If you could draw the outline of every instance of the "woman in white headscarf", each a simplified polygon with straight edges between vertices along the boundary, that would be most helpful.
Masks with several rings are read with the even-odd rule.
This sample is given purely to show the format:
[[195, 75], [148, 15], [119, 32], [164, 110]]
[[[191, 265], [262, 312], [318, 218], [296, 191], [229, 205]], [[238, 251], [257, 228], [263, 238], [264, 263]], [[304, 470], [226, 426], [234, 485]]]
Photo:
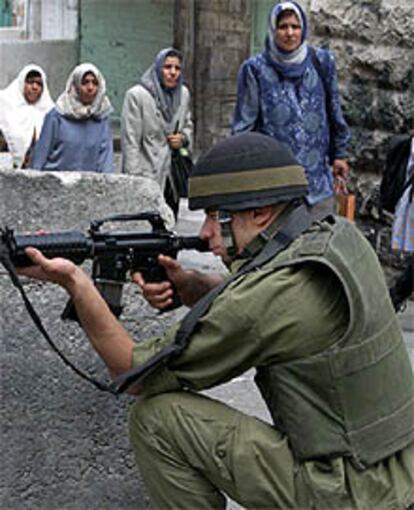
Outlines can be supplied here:
[[53, 171], [86, 171], [108, 173], [113, 171], [113, 142], [109, 116], [112, 110], [111, 104], [106, 94], [106, 84], [103, 75], [93, 64], [85, 63], [76, 67], [69, 77], [65, 91], [58, 99], [55, 106], [46, 117], [42, 131], [34, 150], [31, 167], [35, 169]]
[[0, 91], [0, 128], [12, 157], [14, 168], [26, 168], [30, 149], [39, 137], [45, 116], [50, 111], [54, 104], [49, 93], [45, 72], [37, 65], [31, 64], [24, 67], [13, 82], [6, 88]]
[[144, 74], [139, 83], [126, 92], [123, 107], [121, 121], [121, 138], [123, 157], [122, 172], [137, 175], [151, 179], [158, 183], [168, 204], [177, 217], [179, 200], [171, 182], [171, 150], [183, 148], [191, 148], [193, 132], [190, 107], [190, 94], [188, 89], [183, 83], [183, 54], [174, 48], [165, 48], [159, 52], [154, 62]]

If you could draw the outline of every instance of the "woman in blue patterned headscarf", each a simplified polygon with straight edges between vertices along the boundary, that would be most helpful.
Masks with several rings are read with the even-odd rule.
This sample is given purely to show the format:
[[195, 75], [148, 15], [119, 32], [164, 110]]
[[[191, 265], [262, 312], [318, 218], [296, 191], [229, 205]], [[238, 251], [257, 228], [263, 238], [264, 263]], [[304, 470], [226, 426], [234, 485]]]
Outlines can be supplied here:
[[310, 47], [306, 41], [308, 32], [306, 16], [300, 5], [293, 1], [279, 2], [271, 9], [264, 51], [244, 62], [239, 70], [237, 101], [233, 123], [233, 132], [258, 131], [287, 144], [305, 169], [309, 184], [308, 201], [316, 218], [334, 211], [334, 184], [333, 174], [347, 178], [348, 166], [346, 161], [349, 138], [349, 131], [342, 114], [338, 89], [334, 57], [328, 50]]

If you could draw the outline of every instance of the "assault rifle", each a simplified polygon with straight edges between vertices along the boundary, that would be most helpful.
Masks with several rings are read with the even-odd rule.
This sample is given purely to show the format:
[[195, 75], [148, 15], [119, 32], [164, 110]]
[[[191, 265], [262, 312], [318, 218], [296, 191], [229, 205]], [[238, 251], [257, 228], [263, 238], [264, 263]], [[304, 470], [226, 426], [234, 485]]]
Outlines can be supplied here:
[[[145, 212], [137, 214], [113, 216], [91, 222], [88, 234], [77, 231], [56, 232], [43, 234], [15, 235], [13, 230], [7, 228], [1, 231], [1, 240], [2, 250], [6, 249], [10, 260], [15, 267], [26, 267], [33, 264], [25, 253], [25, 248], [32, 247], [39, 249], [47, 258], [62, 257], [70, 260], [79, 265], [87, 259], [92, 259], [92, 279], [115, 316], [119, 317], [122, 311], [121, 303], [123, 284], [127, 282], [128, 273], [139, 271], [147, 282], [159, 282], [167, 279], [165, 270], [158, 262], [158, 255], [163, 254], [176, 258], [179, 251], [186, 249], [195, 249], [199, 251], [208, 251], [208, 244], [196, 236], [179, 236], [167, 229], [163, 220], [159, 214], [154, 212]], [[151, 232], [135, 231], [122, 231], [100, 230], [104, 224], [110, 222], [126, 223], [131, 221], [148, 221], [152, 228]], [[76, 313], [70, 300], [62, 314], [62, 318], [76, 320]], [[177, 306], [177, 301], [170, 308]]]
[[[77, 264], [81, 264], [87, 259], [92, 259], [92, 277], [98, 289], [114, 314], [118, 317], [122, 310], [121, 300], [123, 285], [126, 281], [129, 272], [140, 271], [147, 282], [155, 282], [167, 279], [166, 271], [158, 262], [158, 254], [164, 254], [176, 258], [179, 251], [186, 249], [195, 249], [199, 251], [208, 251], [208, 244], [197, 237], [178, 236], [167, 229], [160, 215], [151, 211], [133, 215], [117, 215], [92, 222], [87, 234], [77, 231], [58, 232], [42, 234], [16, 235], [10, 228], [0, 229], [0, 261], [4, 266], [21, 295], [29, 314], [49, 345], [67, 366], [101, 390], [116, 394], [123, 390], [117, 387], [116, 382], [109, 384], [96, 379], [80, 369], [67, 359], [48, 334], [25, 292], [15, 272], [15, 267], [26, 267], [33, 264], [25, 253], [25, 249], [30, 246], [39, 249], [47, 257], [63, 257], [71, 260]], [[133, 231], [101, 231], [102, 224], [109, 222], [128, 222], [131, 221], [148, 221], [152, 228], [151, 232]], [[62, 314], [62, 318], [77, 320], [75, 309], [70, 300]], [[174, 308], [180, 300], [169, 307]]]

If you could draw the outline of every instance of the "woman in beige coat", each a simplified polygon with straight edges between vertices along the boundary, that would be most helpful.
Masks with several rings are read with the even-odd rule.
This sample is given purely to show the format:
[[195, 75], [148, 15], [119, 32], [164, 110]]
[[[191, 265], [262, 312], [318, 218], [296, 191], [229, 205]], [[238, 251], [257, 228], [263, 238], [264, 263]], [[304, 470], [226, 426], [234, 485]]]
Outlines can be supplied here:
[[167, 48], [160, 51], [155, 60], [154, 64], [146, 71], [137, 85], [128, 90], [125, 96], [122, 113], [121, 138], [123, 157], [122, 172], [137, 175], [154, 180], [158, 183], [168, 204], [172, 209], [176, 217], [178, 213], [178, 197], [172, 188], [170, 179], [171, 171], [171, 149], [178, 149], [182, 147], [191, 148], [193, 129], [190, 108], [190, 96], [188, 88], [183, 84], [183, 55], [173, 48]]

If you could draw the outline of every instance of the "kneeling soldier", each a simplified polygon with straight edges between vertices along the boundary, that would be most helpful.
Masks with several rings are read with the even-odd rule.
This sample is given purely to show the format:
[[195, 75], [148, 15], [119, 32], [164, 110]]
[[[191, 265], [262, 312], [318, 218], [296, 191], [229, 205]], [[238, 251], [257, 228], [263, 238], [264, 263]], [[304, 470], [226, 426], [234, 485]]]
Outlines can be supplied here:
[[[198, 161], [190, 178], [190, 209], [205, 209], [206, 216], [200, 235], [230, 268], [232, 275], [226, 279], [183, 269], [175, 260], [160, 256], [170, 281], [156, 284], [145, 283], [139, 274], [134, 275], [149, 303], [161, 309], [171, 304], [173, 292], [178, 292], [184, 304], [193, 305], [184, 320], [164, 336], [137, 345], [114, 318], [85, 274], [78, 267], [61, 259], [47, 260], [36, 250], [27, 250], [37, 267], [24, 272], [58, 282], [69, 291], [91, 341], [115, 377], [134, 367], [123, 379], [139, 397], [130, 414], [130, 436], [138, 464], [156, 508], [208, 509], [225, 507], [225, 494], [246, 508], [406, 509], [414, 504], [414, 390], [412, 369], [376, 254], [354, 225], [343, 219], [331, 216], [312, 224], [303, 200], [308, 187], [303, 170], [286, 147], [267, 136], [251, 133], [234, 136], [216, 145]], [[235, 378], [255, 366], [256, 382], [273, 418], [273, 426], [196, 392]]]

